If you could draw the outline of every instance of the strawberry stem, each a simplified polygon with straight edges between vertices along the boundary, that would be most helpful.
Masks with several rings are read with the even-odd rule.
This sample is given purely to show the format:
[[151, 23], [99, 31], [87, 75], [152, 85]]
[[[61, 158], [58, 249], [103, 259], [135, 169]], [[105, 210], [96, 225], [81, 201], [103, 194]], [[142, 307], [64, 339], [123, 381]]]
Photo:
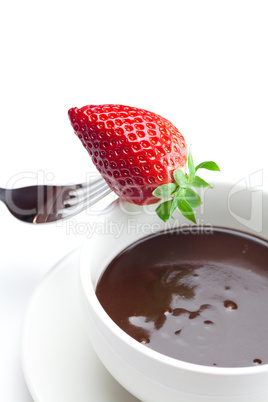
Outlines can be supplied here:
[[201, 168], [213, 171], [220, 171], [219, 165], [212, 161], [203, 162], [195, 167], [191, 151], [189, 150], [187, 162], [188, 168], [188, 172], [184, 173], [182, 169], [174, 169], [173, 176], [175, 183], [167, 183], [156, 188], [153, 193], [154, 196], [161, 199], [165, 199], [165, 201], [158, 205], [156, 212], [160, 218], [165, 222], [170, 218], [173, 218], [173, 213], [177, 208], [185, 218], [196, 224], [196, 219], [194, 209], [195, 208], [201, 205], [202, 201], [198, 193], [195, 192], [191, 187], [197, 188], [206, 187], [212, 188], [212, 186], [200, 177], [196, 175], [197, 170], [201, 169]]

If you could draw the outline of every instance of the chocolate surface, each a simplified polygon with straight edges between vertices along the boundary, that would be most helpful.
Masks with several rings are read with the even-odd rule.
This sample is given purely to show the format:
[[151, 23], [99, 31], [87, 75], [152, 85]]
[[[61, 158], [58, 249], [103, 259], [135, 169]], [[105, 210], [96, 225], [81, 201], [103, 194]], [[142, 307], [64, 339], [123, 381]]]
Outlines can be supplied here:
[[195, 227], [194, 232], [182, 230], [164, 232], [147, 237], [131, 245], [113, 260], [102, 275], [96, 289], [96, 294], [102, 306], [119, 327], [139, 342], [163, 354], [188, 362], [211, 366], [230, 367], [252, 366], [268, 363], [268, 243], [262, 239], [237, 231], [219, 228], [207, 229]]

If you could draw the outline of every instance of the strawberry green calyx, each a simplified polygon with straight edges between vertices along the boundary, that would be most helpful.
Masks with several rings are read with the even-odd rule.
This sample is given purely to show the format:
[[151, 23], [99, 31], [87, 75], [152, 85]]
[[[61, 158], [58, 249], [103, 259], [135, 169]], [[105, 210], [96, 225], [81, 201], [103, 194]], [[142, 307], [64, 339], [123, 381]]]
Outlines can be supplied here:
[[211, 185], [197, 175], [196, 172], [201, 168], [213, 171], [220, 171], [219, 165], [212, 161], [201, 162], [195, 168], [191, 151], [189, 151], [187, 163], [188, 167], [188, 172], [184, 173], [183, 170], [179, 169], [174, 170], [173, 174], [174, 182], [165, 184], [158, 187], [153, 191], [153, 195], [158, 198], [165, 200], [156, 208], [156, 212], [158, 215], [165, 223], [170, 217], [173, 218], [173, 213], [177, 208], [183, 216], [194, 223], [196, 223], [196, 219], [194, 209], [195, 208], [201, 205], [202, 201], [198, 193], [194, 191], [191, 187], [197, 188], [206, 187], [212, 187]]

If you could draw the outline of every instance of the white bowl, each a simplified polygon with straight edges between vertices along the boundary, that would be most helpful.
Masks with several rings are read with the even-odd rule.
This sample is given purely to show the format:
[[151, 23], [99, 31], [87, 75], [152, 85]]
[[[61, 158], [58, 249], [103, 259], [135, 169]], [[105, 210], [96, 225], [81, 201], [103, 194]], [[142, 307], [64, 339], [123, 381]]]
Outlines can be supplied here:
[[[101, 274], [115, 256], [133, 242], [154, 232], [173, 227], [188, 226], [189, 222], [178, 215], [178, 219], [164, 223], [154, 214], [155, 205], [144, 207], [137, 206], [117, 200], [92, 224], [93, 230], [83, 243], [80, 261], [80, 289], [82, 309], [90, 340], [94, 348], [104, 365], [119, 383], [140, 400], [146, 402], [217, 402], [268, 402], [268, 364], [253, 367], [231, 368], [210, 367], [188, 363], [169, 357], [148, 348], [138, 342], [128, 335], [113, 322], [101, 306], [95, 294], [95, 289]], [[268, 214], [264, 207], [268, 202], [268, 194], [259, 189], [249, 189], [229, 184], [219, 183], [214, 185], [214, 189], [205, 191], [203, 195], [204, 203], [198, 210], [197, 219], [199, 225], [210, 225], [237, 229], [259, 236], [268, 240]]]

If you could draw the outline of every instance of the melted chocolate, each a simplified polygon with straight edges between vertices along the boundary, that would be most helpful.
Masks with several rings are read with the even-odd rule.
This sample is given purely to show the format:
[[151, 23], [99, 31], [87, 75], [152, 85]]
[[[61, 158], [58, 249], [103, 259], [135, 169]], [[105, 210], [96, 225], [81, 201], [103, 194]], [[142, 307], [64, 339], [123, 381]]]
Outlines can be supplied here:
[[233, 367], [252, 366], [268, 363], [268, 242], [238, 231], [216, 228], [205, 231], [196, 227], [194, 234], [189, 230], [186, 235], [184, 230], [168, 231], [147, 237], [133, 244], [116, 257], [105, 270], [97, 286], [96, 294], [103, 307], [116, 324], [135, 339], [148, 347], [168, 356], [188, 362], [210, 366]]

